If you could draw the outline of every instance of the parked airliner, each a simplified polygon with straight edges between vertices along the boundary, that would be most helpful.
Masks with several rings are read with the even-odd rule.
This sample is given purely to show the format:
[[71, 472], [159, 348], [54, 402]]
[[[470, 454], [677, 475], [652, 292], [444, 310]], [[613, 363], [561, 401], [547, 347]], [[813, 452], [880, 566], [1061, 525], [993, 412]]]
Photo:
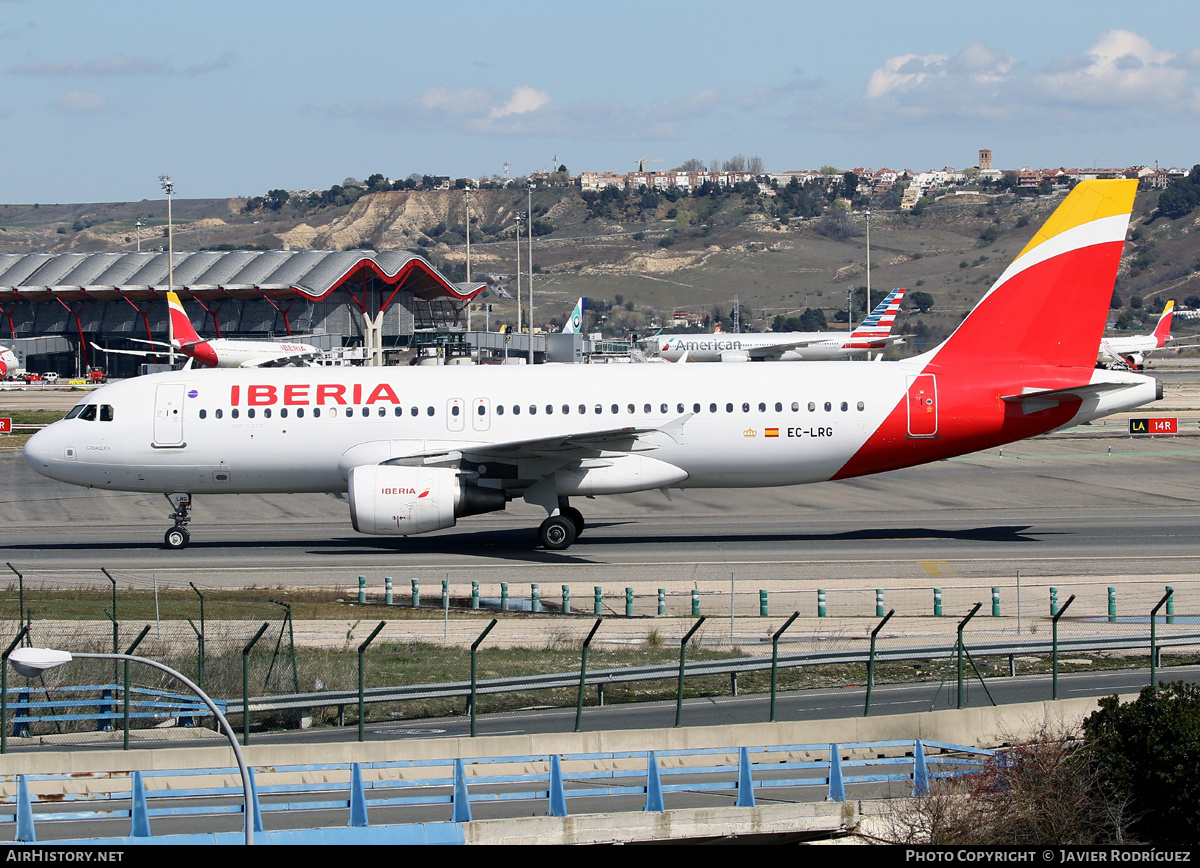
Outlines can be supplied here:
[[1117, 337], [1103, 337], [1099, 347], [1097, 364], [1108, 367], [1126, 368], [1132, 370], [1142, 370], [1145, 359], [1152, 351], [1164, 348], [1171, 337], [1170, 333], [1173, 315], [1174, 301], [1168, 301], [1153, 332], [1149, 335], [1140, 335]]
[[717, 333], [706, 335], [682, 335], [660, 334], [642, 341], [651, 353], [666, 361], [717, 362], [828, 360], [886, 348], [890, 344], [903, 342], [903, 336], [891, 336], [891, 330], [906, 289], [898, 288], [892, 290], [875, 308], [872, 313], [850, 332], [734, 333]]
[[[314, 346], [297, 341], [277, 342], [219, 338], [206, 340], [198, 335], [186, 314], [177, 293], [167, 292], [172, 337], [171, 343], [130, 339], [132, 342], [172, 348], [188, 357], [186, 367], [190, 368], [193, 363], [202, 367], [237, 368], [289, 365], [304, 365], [323, 355], [323, 351]], [[121, 350], [110, 350], [93, 344], [94, 348], [102, 352], [146, 356], [163, 354], [160, 352]]]
[[4, 346], [0, 346], [0, 380], [6, 377], [11, 373], [15, 373], [19, 367], [19, 362], [14, 352], [9, 348]]
[[292, 492], [347, 493], [353, 528], [365, 534], [412, 535], [453, 527], [459, 517], [498, 510], [517, 497], [546, 509], [538, 540], [549, 549], [566, 549], [584, 529], [584, 519], [569, 498], [660, 489], [780, 486], [862, 476], [973, 452], [1134, 408], [1161, 397], [1161, 386], [1151, 376], [1095, 368], [1137, 182], [1100, 180], [1079, 183], [951, 336], [938, 347], [915, 358], [886, 362], [820, 362], [776, 367], [774, 376], [748, 378], [737, 365], [573, 365], [383, 368], [287, 368], [160, 373], [111, 384], [91, 393], [64, 418], [32, 436], [25, 448], [25, 461], [38, 472], [56, 480], [99, 489], [164, 493], [175, 507], [165, 543], [174, 549], [186, 546], [193, 494]]

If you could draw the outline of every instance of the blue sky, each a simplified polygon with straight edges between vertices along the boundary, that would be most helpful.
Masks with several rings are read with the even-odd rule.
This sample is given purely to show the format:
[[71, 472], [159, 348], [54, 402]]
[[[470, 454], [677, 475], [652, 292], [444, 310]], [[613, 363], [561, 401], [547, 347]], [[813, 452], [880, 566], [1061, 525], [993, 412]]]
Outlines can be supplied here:
[[771, 171], [821, 167], [959, 168], [976, 164], [978, 148], [990, 147], [999, 168], [1152, 164], [1189, 167], [1200, 161], [1200, 33], [1193, 7], [1182, 2], [865, 2], [605, 2], [338, 2], [123, 0], [0, 0], [0, 127], [4, 158], [0, 203], [121, 201], [160, 197], [157, 175], [170, 173], [181, 198], [261, 194], [271, 188], [325, 188], [350, 176], [428, 174], [462, 176], [521, 175], [564, 162], [570, 170], [632, 170], [640, 157], [662, 160], [647, 169], [759, 155]]

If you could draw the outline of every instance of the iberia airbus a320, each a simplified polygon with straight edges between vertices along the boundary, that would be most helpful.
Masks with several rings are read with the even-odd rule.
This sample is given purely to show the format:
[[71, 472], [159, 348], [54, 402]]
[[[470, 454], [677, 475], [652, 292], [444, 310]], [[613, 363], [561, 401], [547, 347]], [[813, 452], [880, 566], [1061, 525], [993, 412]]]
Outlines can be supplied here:
[[196, 493], [345, 492], [354, 529], [366, 534], [409, 535], [451, 528], [460, 517], [497, 510], [518, 497], [547, 510], [538, 535], [545, 548], [566, 549], [584, 529], [584, 519], [569, 498], [657, 489], [781, 486], [863, 476], [993, 447], [1139, 406], [1162, 396], [1156, 379], [1132, 372], [1096, 369], [1096, 360], [1136, 189], [1135, 180], [1080, 182], [948, 340], [923, 355], [895, 362], [816, 362], [772, 368], [774, 376], [747, 378], [741, 365], [286, 368], [186, 370], [139, 377], [103, 387], [27, 442], [24, 458], [33, 469], [53, 479], [98, 489], [165, 493], [176, 508], [165, 541], [173, 549], [187, 545], [190, 502]]

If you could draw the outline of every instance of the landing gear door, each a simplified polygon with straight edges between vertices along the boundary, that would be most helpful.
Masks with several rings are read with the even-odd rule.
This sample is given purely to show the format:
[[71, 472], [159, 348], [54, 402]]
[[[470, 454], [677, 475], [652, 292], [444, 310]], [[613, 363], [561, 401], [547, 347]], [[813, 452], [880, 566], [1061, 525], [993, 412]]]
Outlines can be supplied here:
[[908, 409], [908, 436], [912, 438], [934, 438], [938, 436], [938, 424], [936, 378], [931, 374], [923, 374], [908, 377], [907, 403]]
[[184, 446], [182, 426], [183, 422], [183, 405], [185, 390], [185, 385], [181, 383], [162, 384], [156, 388], [153, 431], [153, 446], [160, 448], [180, 447]]

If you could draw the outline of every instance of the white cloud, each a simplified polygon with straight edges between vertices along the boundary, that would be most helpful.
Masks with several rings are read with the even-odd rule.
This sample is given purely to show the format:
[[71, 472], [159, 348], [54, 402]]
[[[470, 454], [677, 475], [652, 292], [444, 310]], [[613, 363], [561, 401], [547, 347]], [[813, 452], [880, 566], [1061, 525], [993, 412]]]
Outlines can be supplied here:
[[107, 99], [95, 93], [83, 91], [69, 91], [54, 103], [54, 107], [61, 112], [69, 114], [93, 114], [107, 111], [112, 107]]
[[491, 136], [558, 136], [589, 140], [638, 140], [671, 138], [679, 134], [693, 119], [711, 113], [722, 99], [718, 90], [706, 90], [638, 108], [615, 102], [563, 104], [556, 102], [548, 92], [523, 84], [506, 94], [483, 88], [448, 89], [439, 85], [410, 100], [390, 103], [375, 102], [339, 105], [326, 110], [336, 117], [353, 117], [369, 125], [408, 130], [427, 129]]
[[1082, 54], [1065, 56], [1038, 69], [984, 43], [968, 43], [955, 56], [903, 54], [886, 59], [868, 78], [861, 98], [840, 112], [833, 124], [844, 130], [878, 128], [908, 122], [995, 120], [1042, 129], [1049, 123], [1059, 127], [1070, 118], [1096, 126], [1117, 120], [1114, 114], [1135, 112], [1143, 125], [1165, 117], [1196, 114], [1200, 91], [1194, 72], [1200, 68], [1200, 50], [1180, 56], [1158, 48], [1140, 35], [1126, 30], [1104, 31]]
[[550, 103], [551, 99], [549, 93], [527, 86], [518, 86], [514, 90], [509, 100], [505, 105], [492, 109], [489, 113], [489, 118], [500, 118], [515, 114], [525, 114], [536, 111]]

